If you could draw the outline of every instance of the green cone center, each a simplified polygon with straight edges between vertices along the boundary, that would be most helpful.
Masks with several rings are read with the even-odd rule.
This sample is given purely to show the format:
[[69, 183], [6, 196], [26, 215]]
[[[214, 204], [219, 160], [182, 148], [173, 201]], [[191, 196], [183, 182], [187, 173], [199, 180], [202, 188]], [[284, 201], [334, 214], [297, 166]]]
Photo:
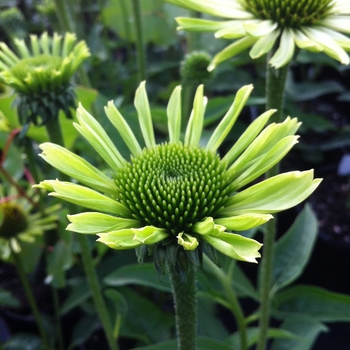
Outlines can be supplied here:
[[12, 238], [25, 231], [28, 226], [27, 218], [25, 214], [22, 210], [17, 204], [11, 203], [2, 203], [0, 206], [0, 237], [7, 239]]
[[246, 10], [254, 14], [254, 17], [265, 20], [271, 20], [278, 23], [280, 27], [298, 28], [302, 26], [309, 26], [314, 25], [329, 15], [332, 9], [334, 2], [333, 0], [243, 0], [242, 5]]
[[189, 147], [179, 144], [165, 143], [150, 149], [145, 149], [141, 155], [132, 159], [127, 165], [118, 172], [115, 180], [120, 194], [118, 200], [130, 209], [133, 217], [140, 221], [144, 225], [152, 225], [164, 229], [173, 234], [184, 232], [190, 233], [192, 225], [213, 214], [224, 205], [229, 188], [229, 178], [226, 171], [226, 164], [221, 161], [218, 155], [198, 147]]

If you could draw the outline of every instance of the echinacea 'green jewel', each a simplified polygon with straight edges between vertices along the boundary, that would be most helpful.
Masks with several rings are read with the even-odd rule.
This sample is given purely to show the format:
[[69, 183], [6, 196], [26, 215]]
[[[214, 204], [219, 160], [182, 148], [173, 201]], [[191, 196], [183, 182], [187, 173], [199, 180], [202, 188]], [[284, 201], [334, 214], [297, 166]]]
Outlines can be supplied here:
[[77, 111], [78, 123], [74, 126], [104, 160], [110, 169], [105, 174], [80, 157], [60, 146], [47, 142], [40, 146], [43, 151], [42, 158], [60, 171], [78, 180], [80, 184], [55, 180], [45, 180], [36, 186], [50, 191], [51, 195], [87, 208], [93, 211], [68, 216], [70, 223], [66, 229], [82, 233], [99, 235], [99, 241], [114, 249], [125, 249], [138, 248], [139, 253], [147, 246], [155, 255], [156, 264], [163, 270], [164, 257], [175, 263], [177, 256], [184, 255], [201, 257], [202, 251], [210, 254], [217, 250], [233, 258], [250, 262], [256, 262], [261, 244], [254, 240], [235, 233], [256, 227], [272, 219], [272, 213], [287, 209], [301, 202], [313, 192], [321, 180], [313, 178], [313, 171], [283, 173], [249, 187], [247, 185], [265, 172], [280, 160], [298, 140], [294, 134], [300, 125], [296, 119], [287, 118], [283, 123], [266, 125], [274, 110], [266, 111], [254, 121], [222, 159], [218, 154], [218, 149], [230, 131], [252, 90], [252, 85], [243, 86], [237, 93], [234, 102], [213, 133], [205, 147], [200, 145], [206, 101], [202, 85], [197, 88], [191, 115], [182, 141], [181, 134], [181, 86], [174, 89], [167, 108], [169, 141], [158, 145], [155, 139], [150, 109], [144, 81], [136, 91], [135, 104], [145, 145], [143, 149], [129, 126], [111, 101], [105, 109], [107, 116], [131, 151], [131, 160], [124, 159], [99, 123], [80, 105]]
[[255, 59], [262, 56], [277, 47], [277, 49], [269, 62], [274, 68], [279, 68], [287, 64], [292, 58], [296, 47], [314, 52], [323, 52], [344, 64], [349, 64], [349, 57], [345, 50], [350, 52], [350, 39], [341, 33], [350, 33], [350, 2], [345, 0], [216, 0], [166, 0], [173, 4], [227, 19], [219, 22], [206, 19], [190, 18], [176, 18], [180, 29], [203, 32], [214, 32], [216, 38], [232, 39], [236, 40], [215, 56], [208, 68], [212, 71], [219, 63], [236, 55], [249, 48], [251, 58]]
[[10, 187], [9, 194], [7, 197], [2, 197], [0, 201], [0, 259], [8, 259], [10, 256], [12, 251], [18, 254], [21, 250], [20, 241], [33, 242], [36, 236], [43, 234], [45, 230], [54, 229], [58, 220], [58, 216], [54, 213], [58, 211], [60, 205], [51, 206], [42, 212], [32, 213], [33, 205], [24, 198], [15, 198], [14, 193]]
[[12, 87], [17, 94], [18, 111], [21, 123], [27, 125], [31, 122], [38, 124], [44, 124], [51, 118], [57, 118], [60, 110], [63, 110], [68, 117], [71, 117], [70, 108], [75, 107], [75, 95], [71, 80], [73, 75], [84, 60], [90, 56], [89, 51], [84, 41], [76, 42], [76, 36], [71, 33], [66, 33], [63, 37], [55, 33], [51, 39], [46, 32], [38, 38], [35, 34], [30, 36], [30, 49], [23, 40], [16, 39], [14, 43], [16, 47], [16, 53], [12, 51], [5, 43], [0, 43], [0, 82]]

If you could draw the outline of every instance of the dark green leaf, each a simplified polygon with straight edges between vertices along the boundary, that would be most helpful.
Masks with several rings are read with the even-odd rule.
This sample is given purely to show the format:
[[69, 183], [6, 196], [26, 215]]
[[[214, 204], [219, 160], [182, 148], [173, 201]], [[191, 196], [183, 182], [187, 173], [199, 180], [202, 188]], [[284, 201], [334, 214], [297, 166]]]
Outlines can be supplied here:
[[14, 335], [4, 344], [3, 345], [5, 349], [18, 350], [42, 350], [42, 344], [41, 340], [37, 335], [23, 332], [24, 333], [18, 333]]
[[106, 276], [104, 283], [111, 286], [124, 286], [132, 284], [141, 285], [150, 287], [169, 292], [171, 292], [171, 287], [168, 279], [166, 276], [160, 280], [153, 263], [145, 263], [143, 264], [136, 264], [124, 266], [118, 269], [114, 272]]
[[0, 288], [0, 306], [13, 307], [18, 307], [20, 306], [20, 302], [8, 291], [2, 288]]
[[274, 299], [273, 306], [275, 311], [274, 313], [276, 317], [287, 318], [307, 318], [325, 322], [350, 321], [350, 296], [345, 294], [335, 293], [318, 287], [302, 285], [289, 288], [286, 290], [277, 294]]
[[294, 281], [303, 271], [310, 257], [317, 235], [317, 220], [310, 206], [306, 205], [293, 224], [289, 229], [277, 242], [275, 246], [273, 262], [272, 288], [272, 292], [276, 292], [278, 290]]

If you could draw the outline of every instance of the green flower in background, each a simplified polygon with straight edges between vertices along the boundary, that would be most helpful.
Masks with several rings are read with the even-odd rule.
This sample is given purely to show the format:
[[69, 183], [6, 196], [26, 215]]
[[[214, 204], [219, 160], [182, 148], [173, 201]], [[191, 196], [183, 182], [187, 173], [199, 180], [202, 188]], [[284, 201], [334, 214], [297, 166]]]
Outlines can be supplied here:
[[313, 192], [321, 180], [313, 178], [313, 171], [296, 171], [281, 174], [251, 186], [247, 186], [283, 158], [299, 138], [294, 135], [299, 126], [298, 120], [288, 118], [282, 123], [265, 126], [274, 110], [266, 111], [252, 123], [223, 158], [218, 155], [218, 149], [230, 131], [252, 90], [252, 85], [242, 87], [237, 93], [234, 102], [205, 145], [200, 144], [207, 99], [203, 95], [203, 86], [198, 87], [194, 100], [193, 109], [183, 139], [180, 134], [181, 126], [181, 87], [175, 87], [167, 107], [169, 142], [156, 144], [150, 108], [144, 81], [136, 91], [135, 102], [145, 147], [141, 146], [127, 123], [111, 101], [105, 109], [107, 116], [119, 133], [131, 152], [130, 160], [123, 158], [100, 124], [80, 105], [77, 111], [78, 122], [75, 126], [82, 136], [89, 142], [110, 168], [107, 175], [80, 157], [60, 146], [47, 142], [40, 146], [43, 151], [42, 158], [60, 171], [77, 180], [81, 183], [46, 180], [35, 186], [49, 190], [51, 195], [86, 208], [93, 211], [68, 216], [70, 223], [66, 229], [85, 234], [97, 234], [101, 242], [114, 249], [136, 249], [139, 254], [148, 250], [155, 255], [155, 261], [162, 270], [164, 259], [174, 263], [179, 256], [187, 256], [193, 259], [200, 258], [203, 252], [211, 255], [217, 250], [235, 259], [251, 262], [256, 262], [261, 244], [254, 240], [235, 233], [256, 227], [272, 219], [272, 213], [287, 209], [301, 202]]
[[287, 64], [292, 58], [296, 47], [314, 52], [323, 52], [344, 64], [349, 64], [349, 57], [345, 50], [350, 52], [350, 39], [341, 33], [350, 33], [350, 2], [346, 0], [250, 0], [166, 0], [173, 4], [212, 15], [228, 19], [224, 21], [214, 21], [205, 19], [189, 18], [176, 18], [180, 29], [203, 32], [214, 32], [216, 38], [232, 39], [236, 40], [215, 56], [208, 68], [212, 70], [220, 63], [250, 48], [250, 56], [254, 59], [260, 57], [277, 48], [269, 62], [274, 68], [279, 68]]
[[75, 96], [71, 78], [83, 61], [91, 55], [84, 41], [76, 42], [76, 35], [67, 32], [63, 37], [55, 33], [51, 39], [46, 32], [39, 37], [32, 35], [30, 37], [30, 50], [23, 40], [15, 39], [16, 53], [12, 52], [9, 47], [4, 43], [0, 43], [0, 82], [9, 86], [17, 93], [17, 99], [18, 111], [21, 123], [28, 125], [32, 122], [36, 124], [44, 124], [51, 118], [57, 118], [60, 110], [63, 110], [68, 117], [71, 117], [70, 108], [75, 108]]
[[47, 230], [55, 228], [59, 217], [55, 214], [61, 206], [57, 205], [46, 208], [42, 213], [38, 211], [33, 214], [33, 204], [29, 202], [26, 198], [19, 198], [11, 188], [9, 191], [9, 195], [0, 199], [0, 258], [6, 260], [11, 256], [11, 252], [19, 253], [21, 250], [20, 241], [29, 242], [33, 242], [36, 236], [41, 235]]

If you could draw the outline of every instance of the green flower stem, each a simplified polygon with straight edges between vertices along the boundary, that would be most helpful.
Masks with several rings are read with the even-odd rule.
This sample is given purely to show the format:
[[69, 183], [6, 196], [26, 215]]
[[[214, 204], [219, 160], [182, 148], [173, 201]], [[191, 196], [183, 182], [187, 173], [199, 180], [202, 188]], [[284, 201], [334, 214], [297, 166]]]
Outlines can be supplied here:
[[196, 334], [197, 312], [196, 278], [195, 273], [195, 267], [192, 261], [188, 260], [189, 266], [187, 276], [187, 281], [182, 281], [174, 266], [168, 263], [168, 271], [172, 287], [173, 293], [175, 311], [175, 315], [178, 343], [178, 350], [196, 350]]
[[[108, 312], [107, 308], [102, 296], [101, 289], [90, 252], [87, 237], [82, 234], [77, 234], [76, 237], [80, 246], [83, 263], [85, 271], [89, 284], [96, 309], [103, 326], [106, 336], [108, 342], [111, 350], [118, 350], [118, 346], [116, 341], [113, 336], [113, 327]], [[49, 122], [45, 125], [51, 142], [64, 146], [62, 131], [59, 122], [58, 118], [51, 118]], [[62, 180], [66, 180], [67, 176], [63, 174], [65, 176], [61, 176]]]
[[63, 337], [62, 329], [60, 319], [60, 314], [59, 299], [57, 289], [52, 286], [51, 285], [52, 297], [53, 298], [54, 314], [55, 324], [56, 336], [58, 340], [58, 349], [60, 350], [64, 350]]
[[146, 55], [144, 42], [142, 24], [142, 20], [140, 6], [140, 0], [132, 0], [132, 6], [134, 18], [135, 28], [135, 32], [136, 44], [138, 63], [138, 67], [139, 81], [144, 81], [146, 78]]
[[248, 348], [246, 326], [246, 322], [245, 317], [242, 310], [235, 292], [232, 286], [232, 279], [233, 269], [236, 262], [235, 260], [232, 260], [227, 273], [225, 273], [223, 269], [214, 264], [208, 257], [204, 255], [204, 260], [205, 264], [218, 279], [223, 288], [227, 298], [228, 306], [233, 314], [235, 318], [237, 325], [239, 333], [240, 341], [240, 350], [247, 350]]
[[[276, 219], [266, 222], [263, 246], [263, 257], [261, 262], [260, 281], [260, 306], [259, 329], [259, 334], [257, 346], [257, 350], [265, 350], [266, 346], [270, 315], [270, 295], [272, 279], [273, 261], [273, 252], [276, 233]], [[288, 69], [288, 64], [277, 70], [272, 68], [267, 64], [266, 76], [266, 95], [267, 99], [266, 104], [266, 109], [277, 109], [277, 113], [273, 114], [270, 121], [277, 123], [283, 121], [283, 109], [285, 85]], [[266, 178], [274, 176], [279, 173], [279, 164], [277, 164], [266, 173]], [[273, 53], [267, 54], [267, 62], [268, 62]]]
[[121, 11], [122, 15], [123, 25], [125, 33], [126, 41], [126, 47], [127, 53], [129, 60], [132, 56], [132, 49], [131, 45], [132, 39], [131, 41], [132, 35], [129, 23], [129, 14], [127, 8], [126, 2], [130, 0], [121, 0], [120, 3]]
[[12, 250], [12, 255], [15, 264], [22, 284], [28, 300], [30, 306], [36, 322], [38, 329], [43, 345], [43, 349], [52, 349], [42, 321], [42, 319], [36, 302], [26, 274], [24, 269], [23, 264], [18, 254]]
[[[194, 31], [188, 31], [187, 34], [187, 51], [188, 53], [201, 49], [201, 33]], [[190, 16], [188, 17], [195, 18], [201, 18], [201, 13], [197, 11], [191, 10], [190, 12]]]
[[60, 25], [63, 29], [69, 31], [76, 32], [75, 27], [75, 25], [72, 16], [72, 12], [70, 8], [69, 2], [66, 0], [53, 0], [56, 12], [57, 13]]

